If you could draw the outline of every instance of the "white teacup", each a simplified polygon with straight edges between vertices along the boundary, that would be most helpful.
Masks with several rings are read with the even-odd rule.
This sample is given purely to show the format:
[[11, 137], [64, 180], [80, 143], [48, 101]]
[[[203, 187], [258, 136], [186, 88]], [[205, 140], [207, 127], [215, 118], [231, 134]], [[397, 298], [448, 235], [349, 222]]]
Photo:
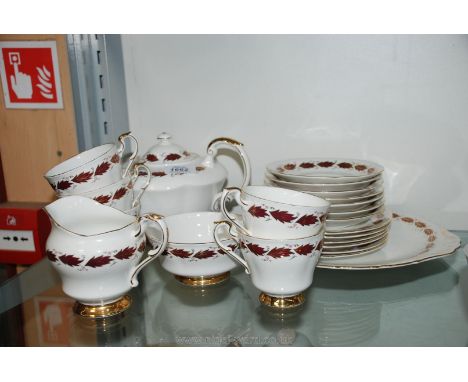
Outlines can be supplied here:
[[[293, 239], [267, 239], [250, 236], [234, 229], [230, 222], [226, 221], [218, 222], [214, 232], [215, 241], [221, 249], [244, 267], [247, 274], [250, 274], [254, 286], [264, 293], [260, 294], [260, 301], [266, 305], [274, 307], [287, 308], [297, 306], [304, 302], [303, 292], [312, 284], [314, 271], [320, 257], [323, 245], [324, 229], [315, 235]], [[238, 242], [242, 253], [242, 257], [222, 242], [225, 237], [226, 228], [229, 228], [229, 232], [232, 238]]]
[[[136, 139], [130, 133], [126, 133], [119, 136], [118, 144], [105, 144], [83, 152], [59, 164], [48, 171], [44, 176], [59, 197], [81, 193], [112, 184], [127, 176], [129, 170], [134, 163], [138, 150], [138, 144]], [[121, 160], [125, 147], [125, 138], [131, 138], [135, 144], [135, 151], [131, 154], [128, 165], [122, 170]]]
[[[168, 246], [164, 254], [160, 258], [160, 263], [165, 270], [175, 275], [178, 280], [187, 285], [194, 286], [203, 286], [216, 284], [225, 280], [229, 276], [228, 272], [237, 267], [237, 263], [217, 247], [213, 234], [216, 221], [223, 219], [220, 212], [193, 212], [167, 216], [165, 219], [169, 232]], [[219, 238], [226, 247], [236, 250], [238, 244], [228, 237], [228, 232], [219, 232]]]
[[[137, 164], [134, 169], [133, 174], [107, 186], [76, 195], [87, 197], [92, 199], [102, 204], [124, 211], [132, 209], [139, 203], [142, 195], [148, 186], [151, 180], [151, 172], [145, 165]], [[141, 179], [141, 187], [136, 195], [134, 195], [134, 185], [138, 179]]]
[[[331, 203], [327, 201], [309, 194], [276, 187], [262, 186], [248, 186], [242, 189], [233, 187], [224, 189], [220, 201], [221, 210], [226, 218], [231, 222], [241, 231], [246, 234], [257, 237], [283, 239], [301, 238], [317, 234], [321, 230]], [[226, 202], [232, 195], [242, 211], [242, 222], [232, 214], [227, 211]]]

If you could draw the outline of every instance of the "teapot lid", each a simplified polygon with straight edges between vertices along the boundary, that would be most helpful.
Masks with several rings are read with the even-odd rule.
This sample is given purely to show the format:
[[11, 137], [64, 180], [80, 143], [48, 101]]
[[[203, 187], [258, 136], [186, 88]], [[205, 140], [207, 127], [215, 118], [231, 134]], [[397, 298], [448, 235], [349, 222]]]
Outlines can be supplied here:
[[155, 165], [168, 164], [173, 164], [190, 161], [197, 158], [199, 156], [197, 154], [191, 153], [186, 150], [180, 146], [172, 142], [171, 137], [168, 133], [164, 132], [157, 137], [157, 143], [150, 148], [145, 155], [145, 161], [149, 164]]

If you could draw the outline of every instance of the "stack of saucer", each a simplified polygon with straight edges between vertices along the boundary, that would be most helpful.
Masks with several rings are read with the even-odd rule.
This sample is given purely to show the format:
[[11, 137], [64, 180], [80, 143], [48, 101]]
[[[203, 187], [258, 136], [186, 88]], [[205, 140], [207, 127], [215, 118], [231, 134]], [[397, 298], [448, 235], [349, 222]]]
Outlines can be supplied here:
[[[118, 143], [101, 145], [81, 153], [57, 165], [48, 171], [44, 176], [54, 190], [58, 198], [75, 195], [91, 198], [102, 204], [118, 209], [132, 215], [139, 215], [140, 201], [142, 194], [150, 182], [151, 172], [147, 167], [141, 164], [133, 165], [138, 151], [138, 145], [125, 166], [122, 165], [122, 157], [125, 147], [125, 139], [130, 138], [136, 142], [135, 138], [129, 133], [120, 135]], [[133, 187], [141, 172], [145, 180], [144, 185], [137, 195], [134, 195]]]
[[385, 245], [388, 234], [390, 218], [385, 215], [384, 191], [382, 175], [384, 168], [378, 164], [368, 161], [352, 159], [324, 158], [300, 158], [274, 162], [268, 165], [265, 175], [265, 184], [299, 191], [323, 198], [331, 204], [326, 224], [325, 241], [322, 256], [327, 257], [363, 255], [376, 251]]

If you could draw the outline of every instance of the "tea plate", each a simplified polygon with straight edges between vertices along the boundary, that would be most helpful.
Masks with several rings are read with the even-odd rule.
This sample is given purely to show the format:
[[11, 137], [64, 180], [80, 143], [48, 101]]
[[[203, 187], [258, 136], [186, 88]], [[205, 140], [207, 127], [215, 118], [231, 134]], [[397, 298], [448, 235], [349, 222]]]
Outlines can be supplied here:
[[375, 239], [368, 243], [363, 244], [349, 245], [343, 248], [324, 248], [321, 256], [339, 256], [346, 255], [359, 254], [363, 251], [365, 251], [376, 248], [381, 244], [383, 244], [387, 239], [387, 233], [377, 239]]
[[339, 246], [347, 246], [349, 247], [355, 245], [367, 244], [368, 243], [376, 240], [388, 233], [388, 229], [386, 226], [385, 228], [375, 232], [367, 236], [349, 239], [337, 238], [325, 238], [324, 243], [324, 248], [336, 248]]
[[373, 162], [362, 160], [331, 158], [297, 158], [273, 162], [267, 166], [267, 170], [277, 178], [292, 182], [311, 184], [322, 183], [326, 184], [343, 183], [352, 183], [372, 178], [383, 172], [383, 167]]
[[328, 258], [322, 256], [317, 267], [332, 269], [365, 270], [391, 268], [401, 267], [415, 264], [450, 255], [460, 246], [460, 239], [455, 235], [445, 229], [427, 221], [393, 213], [391, 225], [387, 242], [383, 248], [371, 254], [359, 256]]
[[338, 258], [345, 258], [367, 256], [380, 250], [387, 244], [388, 236], [378, 242], [366, 247], [359, 250], [350, 251], [341, 253], [336, 253], [324, 254], [320, 257], [325, 261], [329, 261], [327, 260], [333, 261]]
[[354, 211], [361, 210], [373, 204], [374, 203], [378, 204], [378, 202], [382, 201], [384, 196], [383, 197], [383, 193], [381, 193], [381, 194], [373, 198], [363, 201], [353, 203], [339, 204], [331, 204], [329, 211], [330, 213], [345, 212], [350, 212]]
[[[295, 182], [291, 182], [278, 179], [275, 179], [273, 175], [272, 175], [267, 172], [265, 176], [269, 183], [274, 183], [272, 184], [281, 187], [299, 191], [307, 191], [311, 192], [318, 191], [343, 191], [360, 190], [365, 189], [372, 185], [376, 185], [377, 182], [381, 180], [381, 176], [379, 175], [372, 177], [372, 178], [355, 182], [344, 183], [324, 184], [308, 184]], [[382, 183], [378, 183], [379, 185]]]
[[[327, 219], [325, 237], [330, 236], [355, 235], [376, 230], [390, 223], [391, 217], [387, 211], [382, 210], [367, 217], [342, 220], [333, 220]], [[335, 224], [329, 224], [333, 222]]]
[[389, 229], [388, 225], [384, 226], [384, 227], [374, 231], [361, 233], [361, 234], [354, 235], [332, 236], [325, 236], [325, 241], [330, 243], [332, 242], [336, 243], [343, 242], [351, 242], [366, 239], [382, 233], [388, 231]]
[[328, 215], [329, 218], [333, 220], [338, 220], [362, 217], [375, 213], [384, 206], [384, 200], [380, 199], [379, 201], [375, 202], [371, 205], [359, 210], [347, 212], [330, 212]]
[[379, 187], [372, 192], [370, 192], [366, 194], [356, 196], [344, 197], [340, 197], [334, 198], [318, 195], [314, 195], [320, 197], [321, 197], [325, 199], [331, 203], [331, 205], [348, 204], [358, 203], [373, 199], [380, 196], [384, 195], [384, 191], [383, 187]]

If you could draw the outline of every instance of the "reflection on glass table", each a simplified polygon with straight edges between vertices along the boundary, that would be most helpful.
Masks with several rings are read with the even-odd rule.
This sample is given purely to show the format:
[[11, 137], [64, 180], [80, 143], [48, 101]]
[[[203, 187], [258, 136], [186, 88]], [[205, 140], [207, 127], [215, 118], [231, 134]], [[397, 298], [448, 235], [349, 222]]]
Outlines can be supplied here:
[[313, 286], [306, 293], [306, 303], [298, 309], [289, 311], [275, 311], [262, 306], [258, 300], [258, 292], [241, 269], [233, 271], [229, 280], [221, 285], [198, 289], [181, 285], [174, 277], [163, 270], [157, 261], [142, 272], [140, 287], [132, 290], [133, 306], [120, 316], [97, 320], [79, 317], [72, 313], [73, 300], [63, 294], [59, 279], [47, 262], [43, 261], [21, 274], [6, 281], [0, 287], [0, 345], [7, 346], [262, 346], [466, 346], [468, 342], [468, 267], [463, 248], [468, 241], [468, 232], [456, 232], [462, 238], [462, 246], [454, 255], [403, 268], [359, 271], [316, 269]]

